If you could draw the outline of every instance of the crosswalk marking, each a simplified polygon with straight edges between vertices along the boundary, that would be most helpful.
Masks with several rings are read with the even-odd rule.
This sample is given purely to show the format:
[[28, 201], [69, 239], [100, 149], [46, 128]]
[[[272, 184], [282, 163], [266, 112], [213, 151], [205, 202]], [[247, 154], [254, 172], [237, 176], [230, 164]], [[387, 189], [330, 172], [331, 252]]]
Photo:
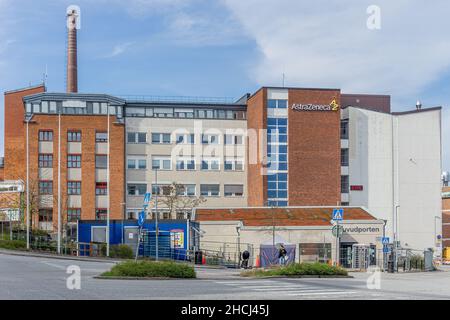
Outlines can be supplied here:
[[245, 290], [251, 290], [257, 292], [264, 292], [292, 296], [297, 296], [342, 295], [356, 294], [358, 292], [341, 290], [335, 288], [326, 288], [317, 286], [312, 284], [300, 283], [296, 283], [292, 282], [288, 283], [279, 282], [271, 280], [262, 280], [258, 281], [252, 280], [243, 280], [239, 281], [214, 281], [215, 283], [229, 286], [235, 288], [239, 288]]

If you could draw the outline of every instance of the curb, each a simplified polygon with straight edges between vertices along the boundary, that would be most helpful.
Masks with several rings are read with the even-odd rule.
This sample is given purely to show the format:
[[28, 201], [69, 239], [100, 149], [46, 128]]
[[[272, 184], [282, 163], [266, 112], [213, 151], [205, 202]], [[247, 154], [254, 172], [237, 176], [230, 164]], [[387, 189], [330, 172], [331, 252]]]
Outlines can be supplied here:
[[129, 277], [111, 276], [96, 276], [92, 277], [95, 279], [108, 280], [201, 280], [203, 279], [193, 278], [181, 278], [161, 277]]
[[291, 276], [263, 276], [259, 277], [251, 276], [245, 277], [247, 276], [242, 276], [239, 278], [244, 279], [280, 279], [299, 278], [336, 278], [334, 279], [342, 278], [346, 279], [351, 278], [355, 278], [352, 276], [348, 276], [330, 275], [295, 275]]
[[4, 249], [0, 249], [0, 254], [9, 255], [29, 257], [47, 258], [51, 259], [68, 260], [80, 261], [93, 262], [99, 262], [118, 263], [122, 261], [118, 260], [114, 260], [106, 258], [105, 259], [93, 258], [88, 258], [73, 256], [67, 256], [50, 254], [46, 254], [34, 252], [26, 251], [17, 251]]

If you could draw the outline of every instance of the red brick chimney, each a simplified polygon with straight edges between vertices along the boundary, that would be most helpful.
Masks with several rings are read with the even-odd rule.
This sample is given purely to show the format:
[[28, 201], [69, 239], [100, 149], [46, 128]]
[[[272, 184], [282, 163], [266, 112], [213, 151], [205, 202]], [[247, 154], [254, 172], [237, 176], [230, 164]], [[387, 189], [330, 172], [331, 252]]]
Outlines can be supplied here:
[[67, 67], [67, 93], [74, 93], [78, 92], [77, 77], [77, 20], [78, 14], [76, 10], [71, 10], [67, 15], [68, 38]]

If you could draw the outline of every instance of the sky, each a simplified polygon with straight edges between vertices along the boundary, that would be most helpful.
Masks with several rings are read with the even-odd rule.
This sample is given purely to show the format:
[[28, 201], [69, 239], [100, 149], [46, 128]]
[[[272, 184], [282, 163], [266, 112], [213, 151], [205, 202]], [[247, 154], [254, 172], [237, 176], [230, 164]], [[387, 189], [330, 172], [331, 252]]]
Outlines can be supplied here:
[[[341, 88], [344, 93], [391, 94], [393, 112], [414, 109], [417, 99], [426, 107], [442, 106], [443, 170], [450, 170], [450, 38], [448, 34], [450, 27], [450, 2], [446, 0], [434, 0], [432, 6], [421, 0], [372, 1], [360, 0], [159, 0], [0, 0], [0, 92], [42, 83], [45, 73], [48, 92], [65, 92], [66, 30], [65, 9], [70, 5], [78, 5], [81, 9], [81, 27], [78, 34], [79, 91], [87, 93], [106, 93], [117, 95], [197, 96], [238, 98], [263, 86], [281, 86], [284, 80], [285, 86]], [[366, 22], [375, 16], [368, 8], [374, 4], [378, 6], [377, 28], [369, 28]], [[0, 102], [0, 132], [3, 132], [3, 98]], [[0, 139], [0, 154], [3, 154], [3, 139]]]

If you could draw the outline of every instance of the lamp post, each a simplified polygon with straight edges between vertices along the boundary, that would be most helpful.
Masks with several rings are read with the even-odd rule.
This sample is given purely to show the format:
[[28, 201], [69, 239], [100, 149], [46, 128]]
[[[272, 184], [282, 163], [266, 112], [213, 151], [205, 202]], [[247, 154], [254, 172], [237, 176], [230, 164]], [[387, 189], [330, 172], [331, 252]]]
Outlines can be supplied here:
[[[436, 220], [438, 219], [442, 221], [442, 218], [438, 216], [435, 216], [434, 219], [434, 227], [435, 231], [434, 234], [434, 238], [435, 244], [437, 244], [438, 237], [437, 230]], [[440, 252], [439, 257], [440, 255], [440, 259], [442, 259], [442, 252]], [[441, 248], [440, 243], [439, 246], [436, 245], [436, 248], [437, 246], [439, 250]]]
[[156, 187], [155, 202], [155, 260], [158, 261], [159, 257], [159, 253], [158, 232], [158, 195], [160, 190], [158, 184], [158, 168], [155, 168], [155, 183]]
[[400, 207], [400, 205], [396, 205], [395, 207], [394, 214], [394, 219], [395, 227], [393, 228], [394, 230], [394, 270], [397, 270], [397, 249], [398, 245], [397, 245], [399, 240], [398, 239], [398, 210]]

